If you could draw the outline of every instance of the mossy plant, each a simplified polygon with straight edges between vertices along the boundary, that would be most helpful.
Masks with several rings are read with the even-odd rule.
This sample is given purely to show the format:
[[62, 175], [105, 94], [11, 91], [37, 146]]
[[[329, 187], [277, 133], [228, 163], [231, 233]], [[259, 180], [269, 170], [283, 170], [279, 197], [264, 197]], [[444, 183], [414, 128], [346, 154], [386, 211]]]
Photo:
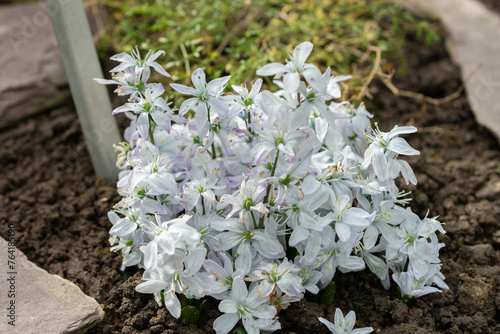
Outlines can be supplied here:
[[[132, 0], [117, 1], [113, 0], [103, 0], [111, 15], [111, 20], [98, 46], [103, 58], [109, 49], [126, 51], [138, 46], [142, 49], [165, 50], [168, 62], [163, 64], [176, 83], [189, 84], [192, 72], [197, 68], [202, 68], [211, 77], [220, 77], [231, 73], [231, 83], [249, 82], [254, 79], [256, 69], [279, 59], [286, 59], [293, 46], [306, 39], [316, 45], [318, 51], [309, 59], [323, 71], [328, 64], [335, 64], [335, 74], [352, 74], [352, 80], [343, 84], [344, 99], [355, 101], [373, 67], [376, 56], [374, 50], [378, 48], [382, 51], [382, 60], [390, 55], [394, 58], [399, 58], [402, 67], [405, 63], [400, 51], [408, 33], [412, 32], [429, 43], [440, 40], [434, 26], [425, 21], [421, 21], [395, 4], [384, 0], [283, 0], [245, 1], [216, 0], [194, 1], [148, 0], [144, 1]], [[393, 70], [394, 64], [385, 61], [382, 65], [385, 71]], [[157, 76], [152, 79], [166, 84], [165, 78]], [[271, 83], [272, 78], [266, 78], [265, 86]], [[175, 95], [174, 99], [179, 99], [180, 95]]]

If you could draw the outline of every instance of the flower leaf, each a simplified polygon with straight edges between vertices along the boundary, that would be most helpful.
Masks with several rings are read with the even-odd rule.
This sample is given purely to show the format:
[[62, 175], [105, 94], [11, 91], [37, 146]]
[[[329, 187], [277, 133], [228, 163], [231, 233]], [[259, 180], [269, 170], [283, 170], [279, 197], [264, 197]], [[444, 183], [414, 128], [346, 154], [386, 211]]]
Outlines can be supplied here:
[[333, 303], [335, 298], [336, 290], [336, 286], [335, 282], [331, 282], [331, 283], [327, 285], [327, 287], [318, 294], [318, 302], [322, 304], [329, 305], [333, 305]]

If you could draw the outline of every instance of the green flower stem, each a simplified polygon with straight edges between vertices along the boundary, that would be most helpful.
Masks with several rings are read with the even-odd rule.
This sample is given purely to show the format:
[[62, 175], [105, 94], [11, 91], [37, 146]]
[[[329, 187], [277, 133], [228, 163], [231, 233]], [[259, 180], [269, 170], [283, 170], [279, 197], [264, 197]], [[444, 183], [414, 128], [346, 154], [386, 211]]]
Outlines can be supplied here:
[[251, 111], [247, 110], [247, 129], [248, 127], [248, 126], [251, 122], [251, 117], [250, 112]]
[[251, 117], [250, 112], [247, 108], [246, 113], [246, 117], [244, 117], [244, 119], [246, 127], [250, 134], [247, 134], [249, 141], [247, 142], [251, 143], [253, 141], [253, 137], [255, 137], [255, 133], [253, 131], [249, 126], [249, 125], [251, 122]]
[[[216, 153], [214, 141], [212, 141], [211, 148], [212, 149], [211, 152], [212, 159], [215, 159], [216, 157]], [[210, 123], [211, 125], [210, 113], [210, 109], [211, 111], [210, 105], [209, 107], [207, 103], [207, 114], [209, 125]], [[210, 130], [212, 126], [212, 124], [210, 127]]]
[[156, 126], [156, 124], [152, 118], [151, 115], [148, 115], [150, 125], [149, 128], [149, 137], [152, 144], [155, 145], [153, 133]]
[[211, 145], [212, 149], [212, 153], [211, 151], [212, 159], [214, 159], [216, 158], [216, 154], [215, 145], [213, 141]]
[[[275, 173], [276, 167], [278, 162], [279, 152], [279, 148], [276, 153], [276, 155], [273, 167], [271, 173], [270, 177], [273, 177]], [[263, 202], [264, 204], [268, 203], [268, 199], [270, 192], [271, 188], [271, 184], [268, 184], [265, 197], [264, 198]], [[264, 216], [262, 216], [259, 220], [259, 228], [263, 228], [264, 226]]]
[[256, 222], [255, 215], [254, 217], [254, 212], [252, 211], [250, 211], [252, 218], [255, 230], [256, 229], [258, 228], [258, 226]]

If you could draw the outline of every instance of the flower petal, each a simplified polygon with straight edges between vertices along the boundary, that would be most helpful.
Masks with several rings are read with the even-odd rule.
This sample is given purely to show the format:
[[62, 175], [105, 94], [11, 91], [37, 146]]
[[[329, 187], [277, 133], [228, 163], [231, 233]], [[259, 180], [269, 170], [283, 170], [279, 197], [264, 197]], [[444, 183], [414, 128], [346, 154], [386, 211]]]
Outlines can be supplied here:
[[165, 305], [173, 317], [174, 316], [175, 318], [179, 318], [181, 314], [181, 305], [179, 300], [176, 295], [173, 291], [169, 291], [164, 295], [165, 301]]
[[198, 93], [194, 88], [179, 84], [171, 83], [170, 86], [176, 91], [180, 93], [185, 95], [198, 96]]
[[289, 94], [294, 94], [298, 90], [300, 83], [300, 78], [298, 73], [295, 72], [284, 74], [284, 78], [283, 82], [284, 86], [284, 90]]
[[307, 41], [300, 44], [294, 49], [294, 53], [296, 53], [298, 62], [301, 67], [305, 64], [305, 62], [312, 51], [313, 45], [311, 42]]
[[398, 137], [391, 139], [387, 147], [390, 150], [403, 155], [419, 155], [420, 153], [419, 151], [414, 149], [409, 145], [405, 139]]
[[388, 179], [388, 171], [389, 173], [388, 164], [385, 155], [382, 149], [378, 150], [375, 150], [373, 154], [373, 158], [372, 160], [374, 171], [377, 177], [382, 180], [384, 181]]
[[206, 77], [204, 72], [200, 67], [193, 72], [191, 77], [192, 81], [193, 84], [198, 92], [204, 92], [206, 87]]
[[152, 270], [156, 268], [158, 260], [158, 247], [157, 242], [158, 241], [154, 240], [144, 246], [141, 246], [140, 249], [143, 252], [144, 256], [144, 267], [148, 270]]
[[136, 125], [140, 135], [142, 139], [147, 140], [148, 136], [149, 126], [150, 126], [149, 121], [149, 115], [146, 113], [141, 113], [137, 119]]
[[220, 316], [215, 320], [213, 324], [213, 328], [216, 332], [218, 334], [226, 334], [230, 332], [234, 327], [238, 321], [239, 317], [238, 313], [231, 313], [227, 314], [224, 314]]
[[160, 291], [164, 289], [167, 285], [167, 283], [161, 280], [149, 280], [138, 285], [135, 289], [137, 292], [144, 293], [155, 293]]
[[282, 64], [278, 63], [270, 63], [272, 64], [268, 64], [257, 70], [256, 74], [260, 76], [268, 76], [280, 74], [284, 73], [289, 71], [288, 67]]
[[169, 73], [165, 71], [165, 70], [162, 66], [155, 62], [152, 63], [148, 65], [152, 67], [158, 72], [158, 73], [166, 77], [170, 77]]
[[309, 67], [302, 73], [305, 79], [309, 84], [309, 85], [319, 92], [324, 95], [326, 94], [326, 88], [328, 83], [326, 81], [317, 67], [316, 67], [312, 65]]
[[125, 236], [131, 233], [136, 230], [137, 226], [138, 225], [134, 222], [133, 222], [128, 219], [122, 218], [110, 229], [109, 233], [113, 235], [115, 235], [119, 237]]
[[403, 126], [399, 127], [397, 124], [389, 133], [387, 139], [390, 140], [394, 137], [401, 134], [408, 134], [417, 132], [417, 128], [414, 126]]

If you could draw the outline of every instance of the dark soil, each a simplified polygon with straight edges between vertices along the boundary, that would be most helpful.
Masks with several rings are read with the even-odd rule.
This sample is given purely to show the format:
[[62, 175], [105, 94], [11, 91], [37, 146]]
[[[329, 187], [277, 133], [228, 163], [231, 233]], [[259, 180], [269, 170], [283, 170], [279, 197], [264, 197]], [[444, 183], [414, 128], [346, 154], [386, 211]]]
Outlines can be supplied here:
[[[395, 96], [380, 83], [374, 83], [371, 90], [375, 100], [366, 102], [385, 132], [397, 124], [404, 125], [415, 124], [419, 129], [419, 133], [407, 137], [411, 145], [421, 151], [421, 155], [409, 160], [419, 180], [418, 186], [411, 187], [414, 211], [421, 215], [440, 216], [448, 233], [439, 238], [447, 245], [441, 252], [444, 274], [451, 289], [419, 298], [415, 306], [409, 307], [398, 300], [395, 285], [388, 291], [384, 290], [376, 277], [368, 272], [336, 274], [337, 293], [334, 305], [321, 305], [304, 299], [279, 314], [283, 328], [282, 333], [327, 333], [327, 329], [316, 319], [320, 316], [332, 320], [336, 306], [344, 311], [355, 310], [358, 316], [357, 327], [371, 326], [381, 333], [500, 333], [500, 146], [488, 131], [477, 125], [464, 96], [438, 107]], [[136, 293], [134, 289], [142, 274], [131, 268], [120, 272], [120, 255], [109, 252], [107, 212], [118, 199], [115, 185], [95, 179], [76, 114], [70, 105], [26, 121], [16, 127], [0, 133], [0, 174], [0, 209], [1, 235], [6, 238], [8, 222], [16, 225], [19, 249], [41, 267], [70, 280], [104, 306], [105, 318], [91, 333], [209, 333], [219, 312], [215, 301], [209, 300], [204, 308], [198, 326], [191, 325], [170, 316], [165, 308], [159, 308], [151, 296]], [[404, 53], [407, 59], [407, 76], [396, 76], [394, 82], [399, 88], [423, 93], [433, 97], [442, 97], [452, 93], [460, 86], [459, 70], [451, 61], [443, 46], [422, 47], [422, 41], [410, 41]]]
[[478, 0], [482, 3], [488, 8], [495, 11], [500, 14], [500, 1], [496, 0]]

